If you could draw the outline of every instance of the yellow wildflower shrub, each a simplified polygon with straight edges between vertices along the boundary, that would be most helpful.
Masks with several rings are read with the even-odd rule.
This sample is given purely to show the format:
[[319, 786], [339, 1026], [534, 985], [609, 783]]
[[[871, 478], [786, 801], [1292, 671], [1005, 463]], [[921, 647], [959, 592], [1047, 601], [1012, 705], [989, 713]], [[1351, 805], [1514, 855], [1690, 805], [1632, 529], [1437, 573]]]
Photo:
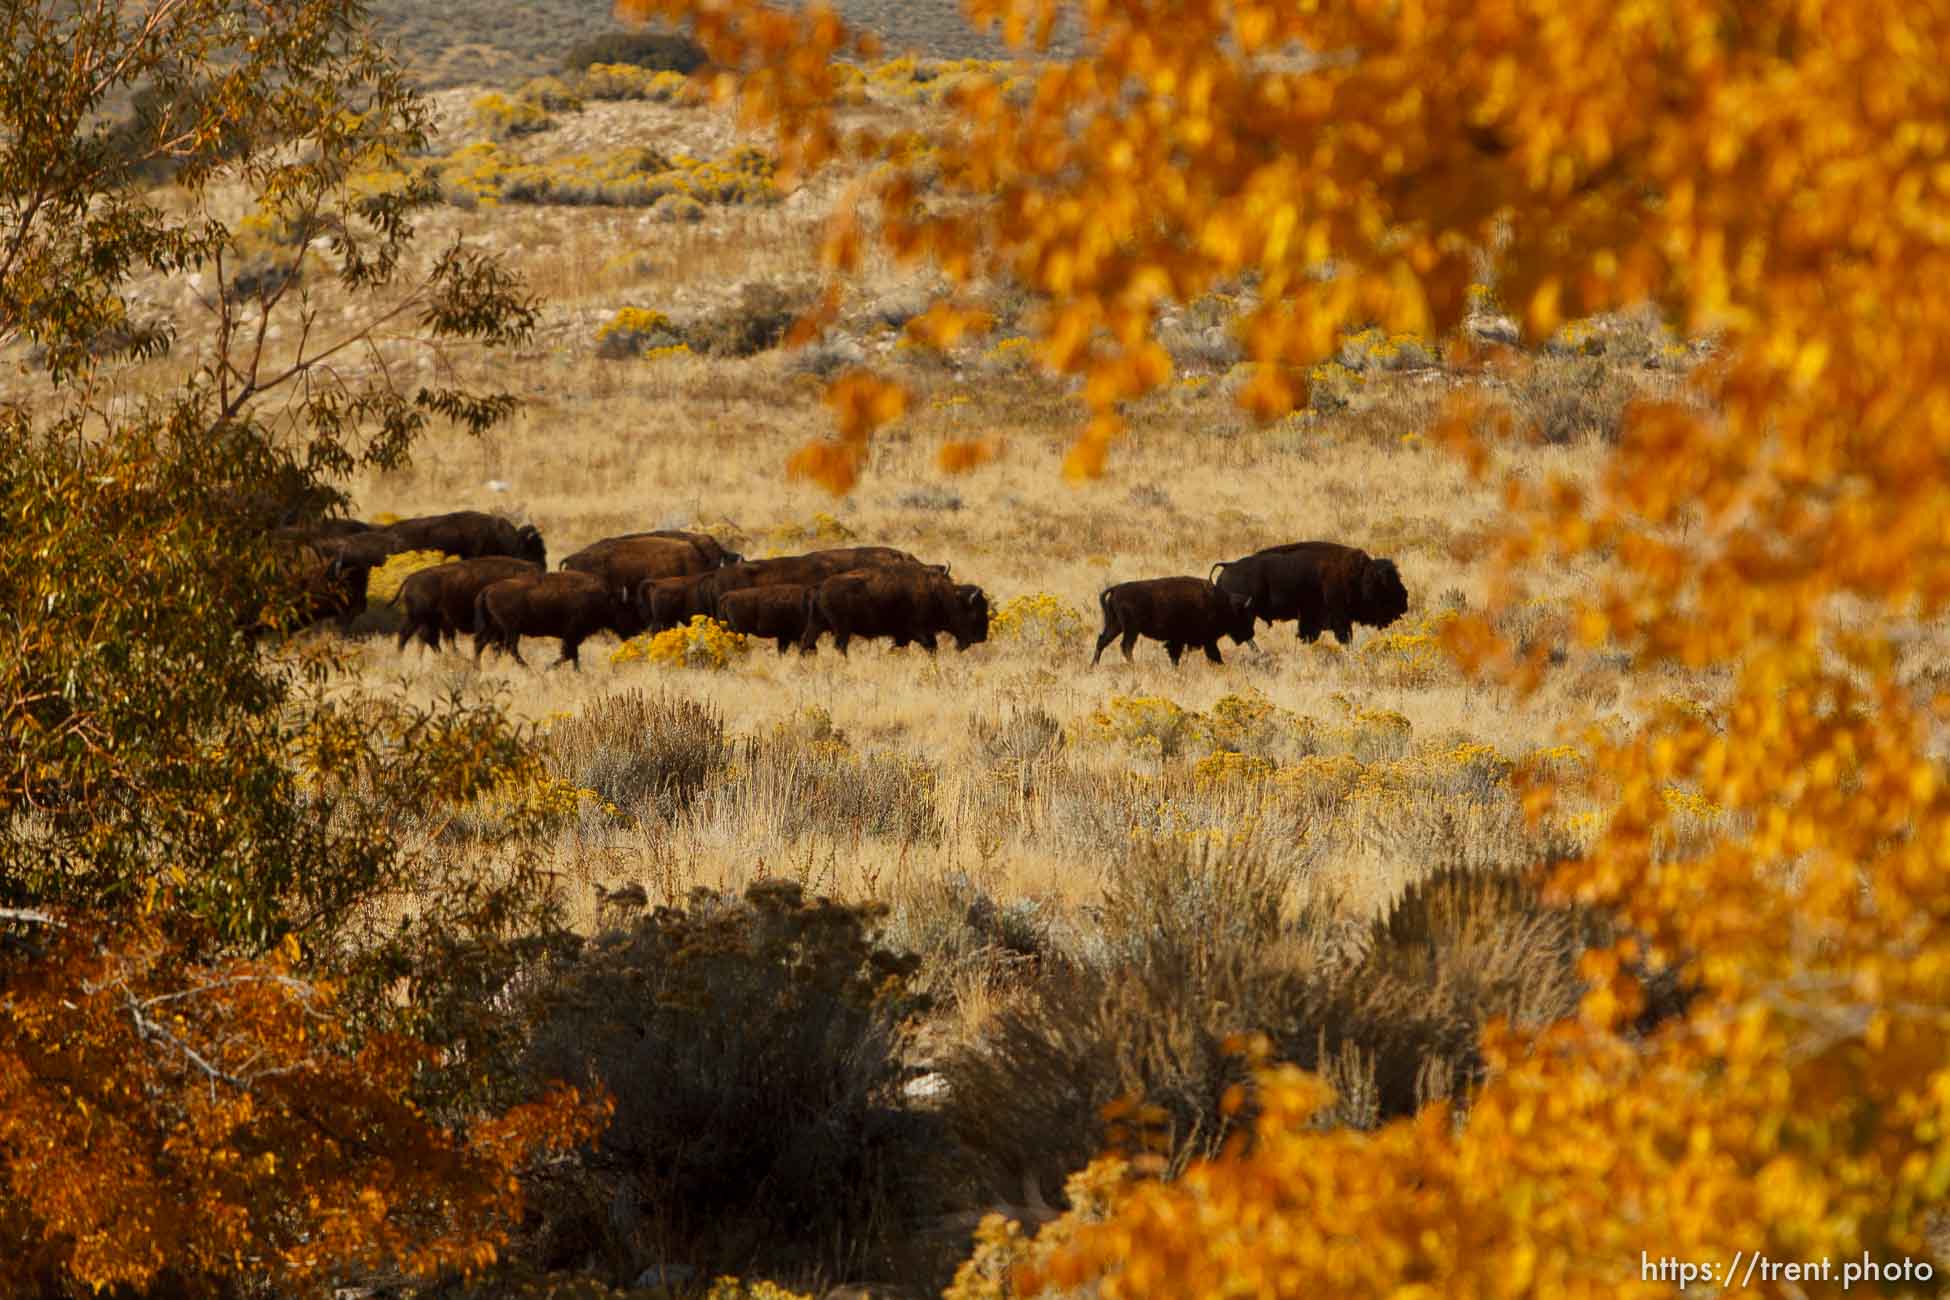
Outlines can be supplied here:
[[628, 64], [592, 64], [578, 77], [577, 88], [585, 98], [596, 100], [637, 100], [668, 104], [695, 104], [703, 102], [704, 95], [686, 74], [670, 70], [654, 70]]
[[992, 345], [984, 352], [983, 359], [990, 364], [1007, 369], [1020, 369], [1028, 367], [1032, 363], [1034, 340], [1025, 336], [1004, 337]]
[[673, 668], [692, 668], [722, 670], [751, 653], [749, 638], [704, 615], [695, 615], [688, 624], [648, 636], [631, 638], [611, 654], [611, 662], [618, 665], [642, 662]]
[[530, 79], [520, 89], [516, 98], [537, 104], [546, 112], [581, 112], [585, 106], [583, 100], [571, 86], [560, 77], [546, 75]]
[[990, 638], [997, 641], [1021, 641], [1039, 646], [1052, 647], [1074, 644], [1088, 635], [1089, 627], [1082, 612], [1054, 595], [1039, 592], [1011, 598], [990, 611]]
[[1071, 737], [1077, 744], [1122, 746], [1136, 754], [1153, 758], [1175, 758], [1203, 737], [1204, 727], [1201, 716], [1164, 697], [1136, 697], [1114, 696], [1105, 705], [1073, 724]]
[[663, 313], [648, 308], [626, 307], [619, 310], [596, 331], [595, 341], [599, 355], [611, 359], [645, 356], [653, 350], [669, 350], [683, 345], [682, 334]]
[[476, 802], [471, 814], [491, 823], [558, 824], [575, 819], [586, 810], [604, 808], [604, 801], [599, 793], [537, 767], [526, 773], [504, 778]]
[[1228, 693], [1216, 700], [1206, 717], [1207, 734], [1213, 747], [1270, 757], [1311, 751], [1318, 743], [1319, 727], [1313, 719], [1280, 708], [1255, 689], [1249, 688], [1243, 692]]
[[1273, 775], [1274, 784], [1294, 795], [1321, 802], [1335, 802], [1345, 797], [1362, 775], [1363, 765], [1349, 754], [1339, 753], [1310, 755], [1293, 763], [1281, 765]]
[[391, 602], [405, 579], [415, 572], [447, 562], [451, 558], [442, 552], [429, 550], [417, 550], [396, 553], [370, 571], [367, 590], [368, 604], [379, 605]]
[[787, 548], [814, 545], [831, 545], [853, 542], [857, 536], [854, 530], [831, 514], [817, 511], [808, 524], [782, 524], [767, 535], [774, 546]]
[[[714, 1280], [703, 1300], [815, 1300], [811, 1294], [792, 1291], [775, 1283], [763, 1280], [748, 1282], [729, 1276], [720, 1276]], [[661, 75], [677, 75], [672, 72]]]
[[1194, 781], [1202, 785], [1249, 784], [1266, 780], [1275, 772], [1275, 765], [1270, 759], [1229, 750], [1216, 749], [1193, 764]]
[[1446, 629], [1459, 617], [1454, 611], [1443, 611], [1400, 622], [1362, 641], [1358, 652], [1359, 660], [1380, 684], [1396, 687], [1421, 687], [1458, 676], [1455, 665], [1442, 646]]
[[545, 131], [555, 124], [553, 120], [538, 100], [518, 96], [512, 99], [498, 92], [489, 92], [476, 98], [470, 106], [471, 118], [475, 126], [493, 139], [509, 139]]
[[479, 140], [425, 164], [449, 202], [463, 205], [502, 202], [650, 207], [665, 199], [684, 198], [699, 204], [768, 204], [778, 200], [773, 157], [761, 150], [744, 145], [715, 158], [700, 159], [684, 154], [669, 156], [653, 148], [639, 146], [572, 154], [534, 163], [502, 147], [496, 140]]

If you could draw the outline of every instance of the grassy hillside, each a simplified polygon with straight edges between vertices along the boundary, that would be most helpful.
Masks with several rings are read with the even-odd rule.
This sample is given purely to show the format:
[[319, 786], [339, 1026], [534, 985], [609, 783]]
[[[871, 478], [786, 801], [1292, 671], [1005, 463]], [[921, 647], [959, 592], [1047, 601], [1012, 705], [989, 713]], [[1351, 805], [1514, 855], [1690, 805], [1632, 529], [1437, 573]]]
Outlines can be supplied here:
[[[556, 72], [565, 50], [578, 40], [626, 29], [599, 0], [535, 0], [531, 3], [511, 3], [507, 0], [457, 0], [453, 3], [429, 4], [422, 0], [376, 0], [372, 8], [378, 29], [399, 51], [421, 85], [429, 89], [505, 81]], [[850, 22], [879, 34], [890, 53], [913, 52], [936, 58], [998, 58], [1008, 53], [998, 36], [975, 29], [964, 20], [958, 0], [840, 0], [834, 7]]]

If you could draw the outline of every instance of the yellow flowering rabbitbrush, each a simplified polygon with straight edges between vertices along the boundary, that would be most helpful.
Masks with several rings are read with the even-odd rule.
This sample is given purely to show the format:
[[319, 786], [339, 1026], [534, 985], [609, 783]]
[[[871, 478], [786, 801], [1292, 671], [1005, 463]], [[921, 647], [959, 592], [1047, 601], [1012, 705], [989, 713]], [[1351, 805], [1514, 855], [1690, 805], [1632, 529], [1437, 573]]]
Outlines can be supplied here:
[[651, 635], [632, 638], [611, 654], [611, 662], [618, 665], [641, 661], [672, 668], [697, 668], [721, 671], [751, 653], [749, 638], [704, 615], [695, 615], [688, 624]]

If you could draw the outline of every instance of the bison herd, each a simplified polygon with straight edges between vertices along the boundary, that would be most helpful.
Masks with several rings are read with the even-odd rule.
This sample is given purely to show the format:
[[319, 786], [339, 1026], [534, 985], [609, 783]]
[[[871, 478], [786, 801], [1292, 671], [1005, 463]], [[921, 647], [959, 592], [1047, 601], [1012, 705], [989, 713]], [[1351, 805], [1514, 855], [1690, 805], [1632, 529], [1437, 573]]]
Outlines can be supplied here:
[[[749, 561], [706, 534], [663, 529], [607, 538], [568, 556], [550, 572], [541, 533], [489, 514], [463, 511], [376, 526], [343, 519], [272, 530], [273, 544], [302, 568], [307, 599], [300, 621], [350, 620], [365, 609], [370, 570], [401, 551], [434, 550], [457, 558], [408, 575], [390, 602], [401, 610], [398, 648], [417, 638], [432, 651], [471, 633], [475, 662], [491, 646], [524, 664], [519, 645], [525, 636], [556, 639], [562, 661], [579, 667], [580, 643], [603, 630], [625, 638], [680, 626], [703, 614], [742, 634], [811, 653], [826, 634], [843, 656], [853, 639], [887, 639], [897, 648], [915, 642], [932, 654], [945, 634], [963, 651], [989, 636], [989, 601], [980, 586], [954, 581], [948, 567], [887, 546], [848, 547]], [[1252, 644], [1258, 622], [1294, 621], [1302, 641], [1330, 630], [1346, 645], [1357, 623], [1384, 628], [1407, 611], [1408, 596], [1395, 563], [1340, 544], [1315, 541], [1277, 546], [1215, 565], [1207, 576], [1164, 577], [1116, 584], [1099, 595], [1103, 624], [1092, 663], [1118, 638], [1127, 661], [1139, 637], [1162, 642], [1174, 666], [1189, 646], [1221, 664], [1219, 641]]]

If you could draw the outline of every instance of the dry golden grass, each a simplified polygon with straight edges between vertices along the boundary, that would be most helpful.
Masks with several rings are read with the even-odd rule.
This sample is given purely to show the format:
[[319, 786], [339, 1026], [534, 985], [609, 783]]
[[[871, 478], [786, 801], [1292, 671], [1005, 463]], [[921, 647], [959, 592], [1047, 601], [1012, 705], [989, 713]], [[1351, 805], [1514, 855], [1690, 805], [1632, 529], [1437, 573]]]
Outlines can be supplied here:
[[[791, 765], [717, 776], [682, 815], [590, 815], [555, 851], [592, 925], [596, 885], [640, 881], [656, 896], [783, 873], [847, 897], [897, 897], [916, 882], [962, 872], [995, 897], [1032, 895], [1084, 906], [1133, 834], [1220, 833], [1246, 821], [1321, 896], [1366, 919], [1416, 877], [1457, 858], [1514, 865], [1530, 853], [1505, 784], [1467, 801], [1416, 776], [1394, 804], [1287, 807], [1252, 780], [1203, 790], [1180, 825], [1154, 815], [1158, 799], [1188, 798], [1205, 745], [1173, 757], [1074, 742], [998, 761], [991, 730], [1014, 711], [1038, 709], [1067, 734], [1114, 697], [1167, 700], [1204, 714], [1225, 696], [1248, 695], [1331, 736], [1309, 749], [1379, 765], [1481, 743], [1515, 759], [1590, 721], [1626, 720], [1645, 696], [1686, 692], [1685, 685], [1630, 683], [1608, 661], [1568, 646], [1565, 612], [1599, 577], [1589, 564], [1532, 571], [1526, 619], [1565, 653], [1530, 700], [1463, 678], [1416, 636], [1445, 611], [1482, 605], [1503, 471], [1590, 483], [1604, 456], [1604, 422], [1565, 420], [1537, 437], [1508, 437], [1483, 482], [1420, 435], [1460, 377], [1425, 363], [1424, 353], [1376, 338], [1344, 352], [1332, 400], [1271, 428], [1254, 427], [1230, 402], [1238, 378], [1216, 304], [1194, 304], [1166, 324], [1186, 366], [1179, 381], [1131, 409], [1131, 430], [1101, 481], [1071, 487], [1057, 470], [1083, 408], [1063, 384], [1024, 365], [1008, 314], [996, 337], [946, 357], [902, 346], [898, 324], [927, 302], [929, 278], [876, 261], [848, 292], [834, 355], [897, 370], [915, 392], [909, 416], [878, 437], [864, 484], [844, 501], [783, 475], [789, 452], [831, 428], [808, 352], [602, 360], [595, 349], [600, 328], [626, 306], [663, 313], [679, 328], [736, 307], [746, 286], [813, 284], [821, 220], [847, 177], [834, 175], [764, 205], [711, 206], [700, 222], [669, 222], [644, 209], [516, 204], [440, 208], [424, 221], [428, 248], [455, 238], [505, 254], [545, 299], [538, 338], [513, 358], [458, 352], [437, 362], [465, 380], [506, 386], [527, 402], [518, 418], [485, 438], [431, 435], [409, 468], [348, 484], [363, 517], [480, 508], [536, 522], [556, 559], [611, 533], [666, 525], [706, 528], [752, 556], [847, 541], [902, 546], [984, 586], [993, 604], [1040, 593], [1082, 617], [1059, 636], [999, 637], [965, 654], [859, 646], [851, 656], [779, 657], [763, 646], [719, 673], [610, 661], [604, 641], [590, 643], [579, 674], [393, 647], [386, 610], [367, 615], [357, 659], [363, 684], [429, 697], [457, 682], [501, 695], [516, 713], [545, 725], [631, 687], [667, 691], [715, 709], [732, 737], [773, 738], [815, 716], [845, 738], [845, 763], [903, 763], [924, 776], [933, 830], [896, 836], [800, 812], [805, 774]], [[1388, 636], [1362, 628], [1354, 646], [1301, 645], [1284, 624], [1215, 667], [1194, 656], [1174, 670], [1157, 644], [1089, 666], [1102, 588], [1131, 578], [1208, 571], [1214, 562], [1301, 537], [1337, 539], [1396, 559], [1411, 591], [1411, 613]], [[1636, 344], [1591, 357], [1588, 341], [1514, 363], [1493, 379], [1526, 422], [1539, 409], [1617, 407], [1630, 392], [1674, 392], [1684, 359], [1645, 322], [1620, 327]], [[627, 101], [595, 103], [510, 146], [535, 163], [628, 146], [709, 158], [745, 142], [710, 108]], [[178, 353], [114, 381], [130, 397], [168, 381], [198, 356], [211, 324], [192, 281], [141, 285], [144, 304], [178, 320]], [[442, 153], [486, 137], [469, 88], [435, 96]], [[944, 476], [934, 464], [942, 442], [980, 436], [1000, 443], [1003, 455], [965, 475]], [[1379, 750], [1348, 731], [1356, 714], [1397, 714], [1407, 727]], [[309, 280], [324, 320], [343, 309], [327, 276]], [[876, 93], [863, 114], [928, 111]]]

